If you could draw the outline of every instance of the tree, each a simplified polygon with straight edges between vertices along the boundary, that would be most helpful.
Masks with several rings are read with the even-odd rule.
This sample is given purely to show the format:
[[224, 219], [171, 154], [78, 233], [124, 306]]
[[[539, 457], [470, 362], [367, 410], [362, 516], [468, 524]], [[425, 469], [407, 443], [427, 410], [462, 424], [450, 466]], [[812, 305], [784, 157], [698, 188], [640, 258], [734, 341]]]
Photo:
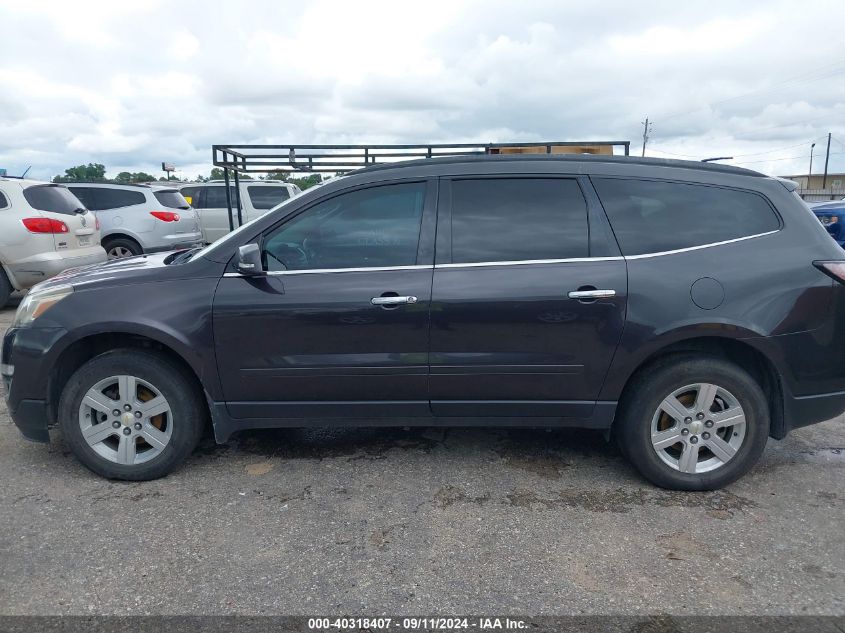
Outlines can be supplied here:
[[224, 180], [224, 173], [222, 169], [216, 167], [212, 169], [210, 175], [209, 180]]
[[114, 181], [120, 183], [127, 183], [150, 182], [157, 180], [154, 176], [145, 172], [136, 172], [132, 173], [128, 172], [121, 172], [115, 177]]
[[105, 181], [105, 173], [106, 169], [103, 164], [95, 163], [89, 163], [86, 165], [80, 165], [66, 169], [64, 176], [58, 175], [54, 177], [53, 182], [68, 182], [91, 181]]
[[297, 185], [303, 191], [311, 187], [321, 183], [323, 179], [321, 173], [315, 173], [305, 176], [297, 178], [291, 176], [290, 172], [280, 171], [276, 171], [274, 172], [270, 172], [266, 175], [265, 180], [279, 180]]

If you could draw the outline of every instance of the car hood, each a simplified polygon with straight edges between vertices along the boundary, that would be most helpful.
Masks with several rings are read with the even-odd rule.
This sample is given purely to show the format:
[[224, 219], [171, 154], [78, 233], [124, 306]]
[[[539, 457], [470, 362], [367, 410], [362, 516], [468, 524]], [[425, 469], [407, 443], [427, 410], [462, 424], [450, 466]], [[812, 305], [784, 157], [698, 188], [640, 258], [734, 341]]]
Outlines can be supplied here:
[[56, 286], [69, 284], [79, 288], [97, 285], [110, 285], [116, 283], [122, 284], [162, 280], [185, 276], [189, 272], [187, 265], [178, 265], [168, 266], [166, 262], [173, 253], [157, 253], [113, 260], [103, 263], [67, 269], [54, 277], [38, 284], [36, 288], [40, 290]]

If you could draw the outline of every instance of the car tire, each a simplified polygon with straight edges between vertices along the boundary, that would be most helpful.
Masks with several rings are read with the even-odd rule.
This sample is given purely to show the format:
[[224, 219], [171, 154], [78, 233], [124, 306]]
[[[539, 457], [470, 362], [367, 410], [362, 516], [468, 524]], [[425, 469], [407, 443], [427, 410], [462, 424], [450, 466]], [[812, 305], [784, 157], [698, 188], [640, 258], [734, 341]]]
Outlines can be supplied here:
[[[625, 391], [614, 431], [617, 442], [622, 452], [644, 477], [656, 485], [667, 489], [693, 491], [714, 490], [728, 485], [746, 473], [758, 460], [766, 445], [770, 424], [767, 400], [759, 384], [747, 371], [730, 361], [702, 355], [675, 355], [656, 362], [640, 372]], [[712, 406], [706, 404], [712, 396]]]
[[102, 241], [102, 246], [106, 252], [109, 259], [116, 259], [134, 256], [142, 254], [143, 250], [139, 243], [129, 238], [107, 238]]
[[5, 271], [0, 268], [0, 309], [6, 306], [13, 291], [13, 289], [6, 275]]
[[99, 355], [85, 363], [71, 376], [63, 390], [58, 407], [58, 421], [64, 437], [77, 458], [89, 469], [105, 478], [137, 481], [150, 480], [167, 475], [179, 466], [194, 449], [201, 436], [207, 420], [207, 408], [198, 388], [185, 371], [163, 355], [145, 350], [121, 349]]

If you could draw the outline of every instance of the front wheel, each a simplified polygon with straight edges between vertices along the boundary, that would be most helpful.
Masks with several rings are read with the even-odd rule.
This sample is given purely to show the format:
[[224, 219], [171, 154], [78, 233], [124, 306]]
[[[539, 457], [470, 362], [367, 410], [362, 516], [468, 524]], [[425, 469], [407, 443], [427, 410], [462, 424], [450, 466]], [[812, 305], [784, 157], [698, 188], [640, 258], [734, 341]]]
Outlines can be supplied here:
[[90, 360], [75, 372], [63, 390], [59, 403], [58, 418], [64, 435], [74, 453], [82, 463], [97, 474], [111, 479], [149, 480], [161, 477], [171, 472], [189, 455], [199, 440], [205, 420], [205, 409], [195, 386], [182, 369], [172, 363], [165, 357], [148, 351], [125, 349], [105, 353]]
[[704, 356], [685, 355], [657, 363], [642, 372], [627, 391], [615, 433], [620, 448], [642, 475], [658, 486], [679, 490], [714, 490], [733, 482], [749, 470], [759, 458], [765, 446], [769, 431], [769, 413], [766, 398], [758, 383], [747, 371], [728, 361]]

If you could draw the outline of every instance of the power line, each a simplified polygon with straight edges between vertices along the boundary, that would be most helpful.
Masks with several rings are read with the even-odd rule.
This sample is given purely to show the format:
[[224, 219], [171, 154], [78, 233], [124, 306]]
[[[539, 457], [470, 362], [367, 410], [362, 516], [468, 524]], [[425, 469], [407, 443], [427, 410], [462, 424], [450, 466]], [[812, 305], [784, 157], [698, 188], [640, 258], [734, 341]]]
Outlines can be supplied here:
[[[740, 161], [739, 164], [748, 164], [770, 162], [774, 162], [788, 160], [792, 160], [803, 159], [807, 157], [804, 155], [798, 155], [800, 156], [795, 156], [776, 158], [758, 160], [750, 161]], [[841, 152], [831, 152], [830, 154], [831, 156], [845, 154], [845, 151]]]
[[[739, 158], [751, 156], [755, 156], [768, 154], [798, 147], [807, 146], [824, 138], [826, 138], [823, 136], [811, 140], [796, 144], [773, 148], [769, 150], [758, 152], [742, 154], [734, 154], [732, 158]], [[698, 159], [698, 155], [688, 155], [675, 153], [664, 150], [654, 146], [652, 142], [651, 150], [666, 154], [685, 158]], [[841, 143], [845, 148], [845, 143]]]
[[[776, 83], [770, 86], [720, 100], [708, 103], [694, 109], [680, 112], [662, 117], [661, 120], [665, 121], [696, 112], [729, 102], [743, 99], [749, 96], [766, 94], [775, 91], [780, 88], [795, 83], [805, 83], [819, 80], [845, 72], [845, 67], [839, 68], [835, 67], [842, 66], [842, 62], [834, 62], [810, 72], [799, 74]], [[834, 71], [827, 71], [832, 67], [836, 68]]]

